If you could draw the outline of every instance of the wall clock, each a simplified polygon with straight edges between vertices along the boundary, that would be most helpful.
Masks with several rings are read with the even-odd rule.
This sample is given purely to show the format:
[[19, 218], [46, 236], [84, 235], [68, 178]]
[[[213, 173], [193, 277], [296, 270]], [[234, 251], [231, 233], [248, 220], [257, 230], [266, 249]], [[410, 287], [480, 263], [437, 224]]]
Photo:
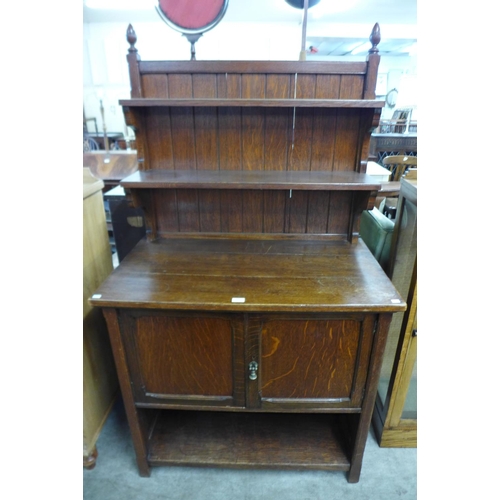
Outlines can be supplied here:
[[391, 108], [395, 107], [397, 99], [398, 93], [398, 89], [394, 88], [387, 93], [386, 98], [386, 105], [390, 108]]

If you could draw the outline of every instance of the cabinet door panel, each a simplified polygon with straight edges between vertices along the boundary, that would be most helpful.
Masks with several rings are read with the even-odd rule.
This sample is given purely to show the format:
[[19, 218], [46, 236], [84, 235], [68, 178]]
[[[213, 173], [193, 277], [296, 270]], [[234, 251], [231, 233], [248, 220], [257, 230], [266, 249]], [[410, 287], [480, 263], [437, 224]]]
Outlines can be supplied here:
[[233, 349], [237, 349], [239, 334], [234, 331], [232, 321], [221, 317], [193, 317], [151, 314], [141, 314], [129, 317], [128, 328], [124, 329], [128, 356], [130, 360], [134, 390], [138, 401], [150, 403], [159, 402], [173, 402], [191, 404], [233, 404], [235, 390], [234, 375]]
[[351, 406], [360, 404], [366, 373], [366, 367], [371, 339], [363, 322], [355, 319], [305, 320], [284, 320], [264, 321], [261, 338], [261, 395], [263, 403], [268, 402], [281, 404], [325, 402], [332, 404], [339, 403]]

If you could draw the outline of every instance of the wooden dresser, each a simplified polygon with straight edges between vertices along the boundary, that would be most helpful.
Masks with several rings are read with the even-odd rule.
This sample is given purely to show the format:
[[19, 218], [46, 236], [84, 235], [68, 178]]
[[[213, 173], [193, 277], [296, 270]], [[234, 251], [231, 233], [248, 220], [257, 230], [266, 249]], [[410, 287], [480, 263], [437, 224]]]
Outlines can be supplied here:
[[366, 63], [338, 62], [215, 61], [143, 62], [138, 58], [132, 26], [128, 29], [131, 99], [121, 101], [128, 125], [135, 128], [139, 170], [121, 182], [134, 206], [144, 211], [148, 235], [134, 248], [89, 301], [104, 309], [140, 474], [148, 477], [151, 466], [178, 465], [338, 470], [347, 472], [348, 481], [357, 483], [374, 404], [383, 351], [392, 314], [407, 307], [358, 234], [361, 211], [372, 207], [380, 185], [365, 173], [371, 131], [377, 124], [383, 102], [373, 99], [378, 63], [378, 24], [371, 35], [373, 46]]

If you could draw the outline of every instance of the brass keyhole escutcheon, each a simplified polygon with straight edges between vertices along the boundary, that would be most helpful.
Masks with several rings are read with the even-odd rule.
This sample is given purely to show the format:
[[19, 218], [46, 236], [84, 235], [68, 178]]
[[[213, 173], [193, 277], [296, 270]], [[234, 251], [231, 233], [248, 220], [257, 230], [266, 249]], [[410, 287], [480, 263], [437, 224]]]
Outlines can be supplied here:
[[254, 361], [250, 362], [248, 367], [249, 371], [249, 379], [252, 380], [256, 380], [257, 378], [258, 363]]

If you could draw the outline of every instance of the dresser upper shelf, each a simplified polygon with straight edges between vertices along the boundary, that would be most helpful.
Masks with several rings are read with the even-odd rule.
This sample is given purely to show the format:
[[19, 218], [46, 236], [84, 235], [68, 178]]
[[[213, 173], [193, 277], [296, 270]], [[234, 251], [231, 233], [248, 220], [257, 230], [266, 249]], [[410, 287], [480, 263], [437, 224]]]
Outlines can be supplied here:
[[119, 104], [125, 107], [137, 108], [146, 107], [303, 107], [326, 108], [381, 108], [385, 106], [385, 101], [372, 99], [297, 99], [255, 98], [145, 98], [119, 100]]
[[382, 185], [369, 175], [348, 171], [256, 171], [234, 170], [150, 170], [148, 171], [138, 171], [122, 180], [120, 185], [126, 188], [189, 189], [223, 189], [274, 190], [367, 191], [379, 191]]

